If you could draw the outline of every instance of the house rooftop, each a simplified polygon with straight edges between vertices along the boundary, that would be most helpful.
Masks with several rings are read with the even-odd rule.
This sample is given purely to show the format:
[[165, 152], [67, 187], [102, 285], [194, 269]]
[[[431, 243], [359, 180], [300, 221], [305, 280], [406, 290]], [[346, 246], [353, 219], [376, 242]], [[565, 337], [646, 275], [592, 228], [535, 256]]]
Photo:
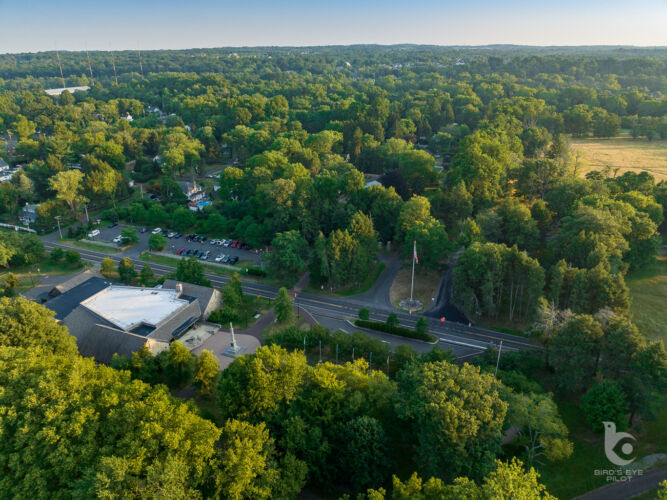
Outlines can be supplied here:
[[80, 303], [81, 305], [123, 330], [129, 330], [141, 324], [155, 326], [169, 317], [179, 309], [190, 302], [186, 299], [179, 298], [180, 292], [176, 290], [133, 287], [112, 285]]

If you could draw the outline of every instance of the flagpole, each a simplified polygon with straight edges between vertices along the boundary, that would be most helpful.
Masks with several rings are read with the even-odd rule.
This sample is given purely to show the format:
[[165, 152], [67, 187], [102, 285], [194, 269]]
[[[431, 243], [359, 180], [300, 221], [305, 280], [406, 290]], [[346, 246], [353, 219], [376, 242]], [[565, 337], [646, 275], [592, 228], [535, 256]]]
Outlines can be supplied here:
[[416, 249], [416, 240], [413, 240], [413, 248], [412, 271], [411, 284], [410, 305], [410, 312], [412, 311], [413, 305], [413, 299], [414, 277], [415, 261]]

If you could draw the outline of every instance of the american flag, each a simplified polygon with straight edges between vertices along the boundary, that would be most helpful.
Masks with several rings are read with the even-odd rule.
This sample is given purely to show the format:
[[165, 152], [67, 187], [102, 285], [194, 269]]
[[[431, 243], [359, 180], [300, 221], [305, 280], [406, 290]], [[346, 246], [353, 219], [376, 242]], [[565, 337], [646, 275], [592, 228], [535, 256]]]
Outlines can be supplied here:
[[414, 241], [413, 244], [413, 256], [414, 260], [418, 265], [418, 257], [416, 249], [416, 241]]

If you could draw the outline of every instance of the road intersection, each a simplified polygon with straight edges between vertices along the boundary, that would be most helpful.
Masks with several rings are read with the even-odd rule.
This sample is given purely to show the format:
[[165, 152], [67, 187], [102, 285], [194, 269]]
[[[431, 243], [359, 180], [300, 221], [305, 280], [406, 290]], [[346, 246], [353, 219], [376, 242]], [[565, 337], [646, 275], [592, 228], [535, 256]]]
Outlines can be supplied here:
[[[389, 314], [395, 313], [401, 325], [413, 328], [419, 317], [423, 317], [428, 321], [429, 330], [438, 340], [437, 344], [444, 349], [451, 349], [457, 358], [466, 358], [482, 352], [490, 345], [498, 346], [502, 340], [503, 352], [540, 348], [537, 344], [525, 338], [473, 326], [464, 325], [418, 314], [410, 314], [396, 310], [384, 301], [373, 300], [373, 297], [363, 294], [347, 297], [333, 297], [303, 292], [299, 292], [295, 298], [295, 306], [308, 311], [314, 318], [329, 328], [333, 329], [340, 328], [348, 332], [356, 329], [347, 321], [357, 319], [359, 308], [366, 307], [370, 312], [370, 319], [376, 321], [385, 321]], [[138, 269], [146, 263], [138, 255], [121, 253], [111, 254], [73, 247], [50, 240], [44, 240], [45, 248], [49, 250], [57, 246], [66, 249], [74, 248], [80, 253], [83, 260], [97, 265], [105, 258], [110, 258], [116, 262], [125, 257], [129, 257]], [[245, 293], [272, 299], [276, 296], [278, 288], [270, 285], [243, 280], [242, 287]], [[409, 344], [421, 351], [430, 344], [372, 331], [372, 335], [394, 345], [401, 343]], [[175, 267], [159, 263], [150, 262], [150, 266], [156, 276], [162, 276], [173, 272]], [[227, 283], [229, 278], [213, 274], [204, 274], [214, 287], [220, 287]]]

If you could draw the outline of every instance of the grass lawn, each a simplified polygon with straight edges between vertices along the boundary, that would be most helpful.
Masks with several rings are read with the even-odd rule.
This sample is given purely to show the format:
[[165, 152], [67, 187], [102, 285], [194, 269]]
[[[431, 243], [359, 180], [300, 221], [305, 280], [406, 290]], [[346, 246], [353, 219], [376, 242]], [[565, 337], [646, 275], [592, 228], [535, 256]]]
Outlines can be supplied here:
[[[414, 298], [421, 301], [425, 310], [429, 307], [436, 294], [442, 275], [440, 271], [426, 271], [416, 268], [414, 279]], [[410, 295], [411, 279], [411, 266], [407, 266], [400, 269], [390, 288], [390, 300], [395, 307], [399, 308], [399, 302], [404, 299], [409, 299]]]
[[[206, 264], [200, 261], [204, 268], [205, 273], [210, 274], [214, 274], [218, 276], [227, 277], [236, 272], [240, 275], [244, 281], [260, 281], [259, 277], [252, 275], [248, 275], [244, 272], [244, 268], [239, 268], [235, 270]], [[173, 267], [176, 267], [181, 258], [177, 257], [172, 257], [144, 252], [140, 256], [141, 260]]]
[[363, 293], [369, 290], [375, 283], [387, 265], [382, 262], [378, 262], [374, 271], [370, 273], [366, 280], [358, 287], [351, 286], [337, 289], [332, 292], [325, 287], [323, 289], [315, 285], [309, 284], [303, 289], [307, 292], [327, 296], [342, 297], [351, 296]]
[[641, 270], [627, 276], [626, 281], [630, 290], [630, 295], [632, 299], [631, 312], [634, 321], [640, 330], [648, 339], [655, 340], [661, 339], [667, 346], [667, 252], [662, 251], [653, 264]]
[[612, 138], [570, 138], [571, 150], [580, 152], [585, 164], [580, 172], [581, 176], [592, 170], [600, 170], [608, 166], [613, 170], [618, 169], [618, 173], [621, 174], [626, 171], [633, 171], [637, 173], [644, 171], [651, 173], [656, 178], [656, 182], [667, 179], [667, 140], [657, 140], [649, 142], [645, 139], [634, 139], [625, 136]]
[[85, 241], [66, 239], [59, 240], [65, 244], [84, 249], [104, 253], [111, 254], [120, 253], [126, 249], [117, 247], [104, 245], [97, 243]]
[[71, 267], [63, 260], [57, 263], [51, 262], [47, 257], [40, 262], [30, 266], [24, 266], [7, 269], [0, 273], [0, 280], [3, 280], [9, 273], [13, 273], [19, 281], [18, 293], [23, 293], [35, 286], [40, 284], [40, 278], [45, 276], [64, 275], [76, 273], [92, 265], [83, 261], [81, 267], [75, 268]]

